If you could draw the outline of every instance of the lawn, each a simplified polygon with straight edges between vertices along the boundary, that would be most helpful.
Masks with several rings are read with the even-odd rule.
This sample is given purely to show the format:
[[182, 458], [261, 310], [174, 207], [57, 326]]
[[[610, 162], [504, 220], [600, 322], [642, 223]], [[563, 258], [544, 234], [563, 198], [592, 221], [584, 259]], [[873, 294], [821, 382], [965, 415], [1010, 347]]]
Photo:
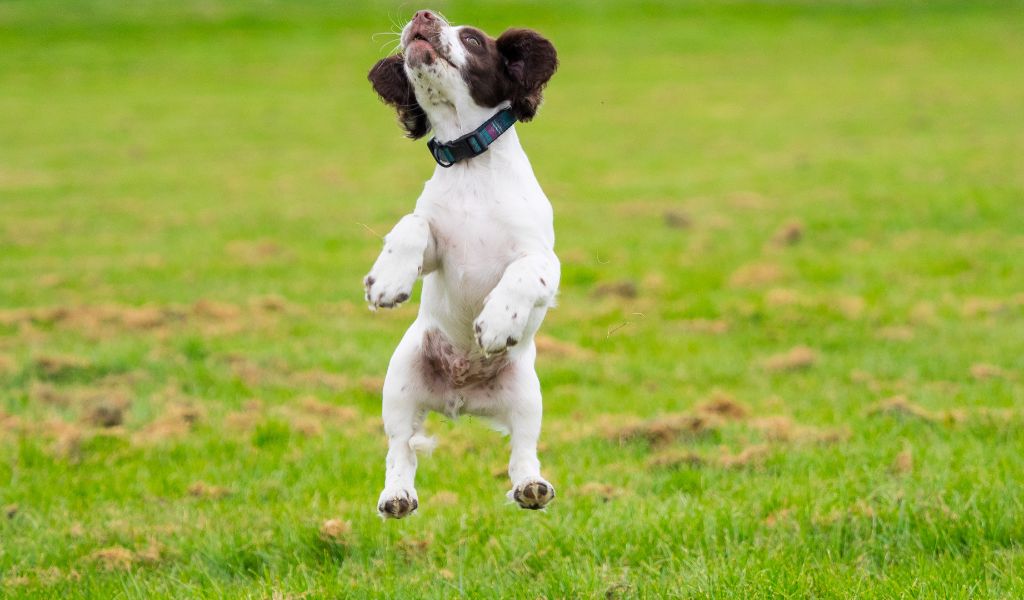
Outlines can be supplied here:
[[562, 60], [537, 120], [516, 127], [554, 207], [563, 272], [560, 302], [542, 328], [539, 368], [547, 405], [540, 460], [560, 495], [544, 513], [518, 510], [505, 499], [507, 442], [480, 420], [429, 418], [440, 446], [419, 464], [417, 516], [384, 522], [375, 515], [385, 453], [378, 394], [388, 359], [416, 308], [369, 313], [360, 284], [392, 223], [409, 210], [433, 166], [422, 141], [408, 142], [364, 78], [370, 66], [393, 47], [391, 32], [421, 6], [380, 2], [0, 0], [0, 596], [69, 598], [570, 597], [1013, 598], [1024, 592], [1024, 2], [827, 1], [443, 2], [435, 6], [456, 22], [477, 24], [495, 35], [510, 25], [535, 27], [554, 41]]

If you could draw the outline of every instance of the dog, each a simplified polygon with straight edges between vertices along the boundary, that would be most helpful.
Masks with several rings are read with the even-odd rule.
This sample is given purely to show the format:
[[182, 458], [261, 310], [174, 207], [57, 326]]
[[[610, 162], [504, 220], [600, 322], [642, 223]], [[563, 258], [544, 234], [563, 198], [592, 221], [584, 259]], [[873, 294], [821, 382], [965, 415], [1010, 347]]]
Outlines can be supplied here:
[[543, 509], [555, 496], [555, 488], [542, 476], [536, 450], [542, 422], [541, 387], [535, 369], [535, 335], [549, 309], [554, 305], [560, 278], [560, 263], [554, 252], [553, 212], [522, 147], [513, 124], [532, 120], [541, 104], [542, 92], [559, 65], [553, 44], [532, 29], [510, 29], [495, 40], [477, 28], [451, 25], [436, 12], [418, 11], [401, 32], [401, 52], [378, 61], [367, 76], [380, 98], [397, 111], [400, 125], [413, 140], [434, 132], [427, 148], [437, 165], [411, 213], [403, 217], [385, 237], [383, 249], [364, 280], [365, 296], [371, 310], [397, 307], [409, 299], [417, 279], [424, 278], [418, 315], [402, 338], [389, 363], [383, 387], [382, 417], [388, 442], [385, 483], [376, 508], [383, 518], [402, 518], [418, 510], [419, 502], [414, 483], [418, 451], [432, 448], [433, 440], [422, 431], [427, 413], [434, 410], [454, 418], [463, 413], [486, 417], [511, 436], [509, 497], [524, 509]]

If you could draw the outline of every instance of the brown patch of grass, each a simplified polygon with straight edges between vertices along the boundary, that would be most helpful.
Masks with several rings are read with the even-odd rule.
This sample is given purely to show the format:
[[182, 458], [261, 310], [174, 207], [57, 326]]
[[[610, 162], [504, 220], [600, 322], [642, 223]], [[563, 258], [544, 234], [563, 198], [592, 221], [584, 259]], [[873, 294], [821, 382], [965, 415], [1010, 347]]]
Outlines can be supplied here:
[[120, 546], [116, 546], [98, 550], [89, 555], [90, 561], [97, 563], [104, 571], [123, 571], [130, 570], [136, 561], [136, 556], [132, 551]]
[[608, 502], [625, 494], [625, 491], [609, 484], [592, 481], [584, 484], [578, 488], [577, 492], [579, 495], [599, 497], [603, 502]]
[[1011, 304], [1004, 300], [995, 298], [971, 297], [964, 300], [961, 306], [961, 312], [964, 317], [971, 318], [993, 316], [1007, 311]]
[[0, 353], [0, 376], [14, 374], [18, 369], [18, 363], [13, 357], [7, 354]]
[[746, 406], [727, 395], [721, 392], [716, 392], [708, 400], [697, 406], [697, 411], [703, 413], [717, 416], [727, 420], [740, 420], [745, 418], [749, 415], [749, 410]]
[[1001, 379], [1013, 379], [1012, 375], [1000, 367], [986, 363], [978, 363], [970, 366], [970, 372], [971, 376], [978, 380]]
[[616, 441], [624, 442], [641, 439], [655, 445], [667, 444], [681, 436], [697, 436], [708, 433], [718, 428], [721, 422], [720, 418], [715, 415], [704, 414], [670, 413], [638, 423], [629, 423], [605, 430], [605, 437]]
[[197, 481], [189, 485], [187, 490], [189, 495], [197, 498], [208, 499], [221, 499], [228, 496], [232, 493], [228, 488], [209, 484], [203, 481]]
[[647, 466], [654, 468], [665, 469], [696, 468], [704, 466], [707, 462], [702, 456], [694, 452], [677, 448], [670, 448], [657, 453], [651, 456], [647, 461]]
[[776, 264], [770, 263], [757, 262], [744, 265], [733, 272], [729, 279], [729, 283], [732, 287], [745, 288], [759, 287], [775, 283], [781, 280], [784, 275], [782, 268]]
[[590, 358], [594, 356], [593, 351], [579, 346], [570, 342], [557, 339], [547, 335], [540, 334], [535, 337], [534, 341], [539, 355], [550, 357], [576, 360], [581, 359]]
[[33, 364], [37, 371], [43, 376], [53, 378], [62, 376], [91, 367], [91, 362], [83, 358], [73, 356], [61, 355], [42, 355], [33, 358]]
[[[431, 500], [431, 505], [444, 506], [455, 506], [459, 504], [460, 499], [458, 494], [452, 491], [446, 490], [440, 490], [434, 494]], [[505, 474], [503, 470], [503, 475]]]
[[773, 355], [765, 359], [762, 364], [766, 370], [774, 372], [790, 372], [809, 369], [815, 365], [818, 361], [818, 353], [814, 350], [805, 346], [796, 346], [788, 351], [780, 354]]
[[61, 390], [52, 384], [34, 380], [30, 383], [29, 390], [29, 398], [32, 402], [51, 406], [64, 407], [68, 406], [71, 401], [70, 395], [66, 392]]
[[669, 210], [663, 213], [664, 222], [667, 227], [675, 229], [688, 229], [693, 225], [691, 217], [683, 211], [677, 210]]
[[805, 306], [810, 305], [810, 300], [802, 295], [798, 291], [787, 288], [772, 288], [765, 293], [764, 298], [765, 304], [770, 307]]
[[191, 313], [195, 316], [202, 318], [218, 321], [225, 321], [237, 319], [241, 313], [240, 309], [236, 305], [205, 299], [200, 299], [193, 304], [191, 308]]
[[384, 385], [384, 378], [379, 376], [365, 376], [360, 378], [358, 384], [360, 388], [365, 392], [376, 395], [381, 393]]
[[672, 325], [684, 331], [693, 333], [717, 335], [728, 333], [730, 326], [727, 321], [720, 319], [709, 319], [698, 318], [673, 322]]
[[312, 369], [296, 373], [291, 377], [292, 381], [299, 385], [311, 386], [318, 386], [333, 391], [340, 392], [347, 391], [350, 386], [350, 381], [345, 375], [341, 374], [328, 372], [320, 369]]
[[323, 522], [319, 531], [319, 536], [322, 541], [333, 544], [348, 544], [352, 530], [352, 526], [350, 522], [337, 518], [333, 518]]
[[282, 246], [276, 241], [269, 239], [259, 239], [257, 240], [236, 240], [228, 243], [226, 249], [228, 254], [246, 264], [253, 265], [263, 264], [279, 257], [284, 253]]
[[772, 243], [776, 246], [784, 247], [785, 246], [792, 246], [797, 244], [803, 239], [804, 233], [804, 224], [800, 221], [795, 219], [787, 222], [780, 226], [778, 230], [772, 235]]
[[134, 307], [124, 308], [120, 310], [120, 321], [126, 328], [133, 329], [147, 330], [156, 328], [166, 324], [169, 315], [162, 309], [152, 306], [144, 306], [142, 307]]
[[864, 314], [866, 307], [866, 303], [864, 299], [858, 296], [840, 296], [834, 300], [836, 307], [845, 318], [852, 320], [858, 319]]
[[289, 302], [282, 296], [272, 294], [250, 299], [249, 304], [254, 308], [263, 312], [278, 313], [286, 312], [292, 308]]
[[16, 516], [19, 511], [19, 506], [16, 504], [8, 504], [2, 508], [2, 512], [4, 516], [8, 519], [12, 519]]
[[593, 287], [592, 296], [599, 298], [608, 297], [631, 298], [636, 298], [638, 294], [638, 289], [636, 283], [630, 280], [622, 280], [613, 282], [604, 282]]
[[781, 524], [792, 521], [793, 508], [786, 507], [772, 513], [765, 517], [763, 524], [768, 527], [774, 527]]
[[110, 428], [123, 424], [125, 412], [131, 404], [129, 397], [125, 392], [118, 390], [90, 390], [82, 400], [85, 410], [83, 417], [84, 422], [95, 427]]
[[735, 469], [761, 466], [770, 454], [770, 447], [762, 444], [747, 447], [734, 454], [725, 451], [719, 459], [719, 464], [724, 468], [731, 469]]
[[134, 441], [144, 443], [159, 442], [188, 435], [204, 416], [201, 410], [198, 406], [186, 401], [173, 401], [165, 410], [162, 415], [139, 431], [133, 437]]
[[359, 411], [350, 406], [332, 404], [321, 401], [314, 396], [303, 396], [299, 402], [299, 407], [306, 413], [342, 422], [352, 421], [359, 416]]
[[869, 415], [879, 415], [896, 417], [906, 419], [912, 419], [930, 422], [936, 422], [942, 420], [942, 416], [938, 414], [912, 403], [904, 395], [899, 395], [878, 402], [867, 409]]
[[76, 462], [81, 456], [81, 445], [85, 436], [83, 431], [77, 426], [58, 419], [53, 419], [43, 423], [42, 430], [45, 435], [53, 439], [52, 451], [57, 456]]
[[879, 328], [876, 333], [876, 337], [883, 340], [892, 341], [911, 341], [914, 337], [914, 331], [912, 327], [901, 325], [895, 325]]
[[838, 430], [824, 430], [814, 427], [797, 424], [790, 417], [779, 415], [771, 415], [750, 420], [748, 424], [750, 428], [760, 433], [766, 440], [774, 442], [804, 442], [828, 444], [840, 441], [846, 437], [846, 433]]
[[936, 323], [938, 319], [936, 307], [932, 302], [922, 301], [915, 304], [910, 311], [909, 318], [912, 323], [920, 325], [930, 325]]
[[902, 474], [910, 473], [913, 469], [914, 464], [912, 452], [911, 448], [908, 447], [898, 453], [890, 467], [890, 469], [893, 473]]

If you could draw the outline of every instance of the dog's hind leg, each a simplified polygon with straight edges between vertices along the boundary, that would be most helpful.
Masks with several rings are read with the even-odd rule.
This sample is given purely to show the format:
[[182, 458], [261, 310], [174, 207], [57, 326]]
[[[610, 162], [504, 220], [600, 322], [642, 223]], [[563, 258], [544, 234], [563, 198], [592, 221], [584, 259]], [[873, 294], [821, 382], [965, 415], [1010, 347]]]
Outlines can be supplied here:
[[536, 351], [530, 351], [503, 376], [504, 418], [501, 419], [510, 431], [511, 447], [509, 474], [513, 487], [507, 495], [524, 509], [543, 509], [555, 496], [555, 488], [541, 476], [539, 460], [537, 456], [537, 445], [541, 429], [542, 413], [542, 398], [539, 380], [533, 367], [533, 356]]
[[415, 361], [415, 348], [411, 348], [403, 341], [393, 356], [383, 387], [383, 400], [382, 415], [388, 442], [386, 465], [385, 485], [377, 504], [378, 513], [384, 518], [403, 518], [418, 509], [418, 499], [415, 487], [415, 477], [417, 466], [416, 449], [423, 449], [431, 441], [424, 436], [422, 427], [427, 412], [419, 402], [420, 382], [416, 380], [417, 374], [413, 368]]

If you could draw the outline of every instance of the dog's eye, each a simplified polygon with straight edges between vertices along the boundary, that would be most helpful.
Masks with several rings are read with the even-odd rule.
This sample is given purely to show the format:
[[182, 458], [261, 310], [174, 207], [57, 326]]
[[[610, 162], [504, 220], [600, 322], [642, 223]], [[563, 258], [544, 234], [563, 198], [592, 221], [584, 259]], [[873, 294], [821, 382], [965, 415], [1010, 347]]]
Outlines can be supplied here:
[[469, 44], [475, 46], [479, 47], [481, 45], [481, 41], [477, 37], [469, 35], [464, 36], [464, 41]]

